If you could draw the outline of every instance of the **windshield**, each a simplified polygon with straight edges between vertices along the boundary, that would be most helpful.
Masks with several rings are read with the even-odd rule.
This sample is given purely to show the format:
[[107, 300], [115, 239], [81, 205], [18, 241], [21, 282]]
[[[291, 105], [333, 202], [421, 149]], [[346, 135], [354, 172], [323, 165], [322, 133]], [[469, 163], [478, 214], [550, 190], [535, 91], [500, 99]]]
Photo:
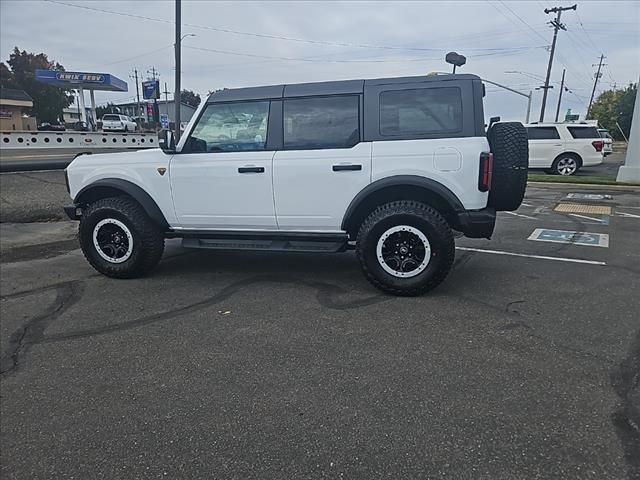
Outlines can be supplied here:
[[103, 116], [103, 121], [120, 121], [120, 115], [108, 114]]

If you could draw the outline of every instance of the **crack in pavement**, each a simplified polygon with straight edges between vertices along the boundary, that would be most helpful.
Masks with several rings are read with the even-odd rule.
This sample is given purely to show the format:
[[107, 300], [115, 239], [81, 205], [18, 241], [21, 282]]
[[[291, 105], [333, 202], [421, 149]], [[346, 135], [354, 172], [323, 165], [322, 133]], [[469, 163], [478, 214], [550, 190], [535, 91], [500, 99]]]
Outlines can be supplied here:
[[48, 290], [55, 289], [57, 294], [55, 301], [43, 312], [33, 317], [11, 335], [8, 352], [1, 359], [0, 375], [13, 371], [18, 367], [20, 357], [24, 355], [30, 347], [37, 344], [58, 342], [118, 332], [170, 319], [207, 308], [222, 302], [251, 285], [267, 282], [298, 285], [302, 284], [315, 289], [318, 303], [323, 307], [336, 310], [348, 310], [389, 301], [396, 298], [380, 294], [349, 301], [340, 301], [339, 297], [350, 292], [345, 288], [324, 282], [303, 280], [271, 275], [263, 275], [245, 279], [232, 283], [213, 295], [200, 301], [185, 306], [139, 318], [123, 323], [45, 336], [45, 331], [49, 324], [60, 316], [79, 300], [84, 289], [84, 281], [77, 280], [44, 287], [26, 292], [20, 292], [2, 297], [3, 300], [23, 298]]
[[78, 281], [71, 281], [62, 283], [55, 286], [56, 293], [56, 297], [53, 303], [47, 307], [44, 311], [34, 316], [30, 319], [10, 336], [7, 351], [0, 359], [0, 374], [6, 374], [14, 371], [18, 368], [20, 357], [26, 353], [31, 346], [41, 342], [44, 337], [44, 333], [49, 324], [58, 318], [81, 298], [84, 284]]
[[640, 480], [640, 329], [632, 343], [627, 357], [622, 360], [617, 367], [610, 371], [610, 382], [613, 389], [621, 401], [610, 416], [620, 442], [624, 453], [624, 458], [628, 468], [628, 480]]

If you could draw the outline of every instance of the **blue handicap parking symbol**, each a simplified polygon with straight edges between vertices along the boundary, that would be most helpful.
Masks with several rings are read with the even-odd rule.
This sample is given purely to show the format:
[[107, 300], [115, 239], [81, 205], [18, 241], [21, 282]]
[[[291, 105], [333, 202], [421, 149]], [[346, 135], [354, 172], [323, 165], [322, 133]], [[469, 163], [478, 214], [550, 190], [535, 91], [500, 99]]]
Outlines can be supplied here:
[[606, 234], [558, 230], [548, 229], [536, 229], [529, 238], [530, 240], [560, 243], [567, 243], [579, 245], [608, 247], [608, 235]]

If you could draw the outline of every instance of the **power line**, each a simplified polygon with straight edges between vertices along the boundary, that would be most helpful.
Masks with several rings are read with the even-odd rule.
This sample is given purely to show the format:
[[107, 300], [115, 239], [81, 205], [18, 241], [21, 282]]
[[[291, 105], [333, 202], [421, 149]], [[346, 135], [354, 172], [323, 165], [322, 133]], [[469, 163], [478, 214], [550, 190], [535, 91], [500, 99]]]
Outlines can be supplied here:
[[[440, 52], [446, 50], [445, 48], [433, 48], [379, 45], [328, 41], [297, 38], [278, 35], [242, 31], [225, 28], [195, 24], [183, 23], [182, 25], [188, 27], [225, 33], [255, 37], [260, 38], [264, 38], [319, 45], [373, 49], [414, 51], [435, 52]], [[62, 5], [96, 12], [103, 13], [168, 24], [174, 24], [174, 22], [169, 20], [128, 13], [69, 3], [57, 0], [43, 0], [50, 3]], [[466, 48], [466, 50], [489, 51], [497, 51], [517, 49], [527, 49], [540, 48], [535, 46], [525, 46], [521, 47], [514, 47], [484, 48], [474, 47]], [[471, 35], [478, 35], [487, 36], [483, 32]]]
[[580, 16], [576, 9], [576, 14], [579, 24], [580, 25], [582, 30], [585, 34], [588, 39], [595, 50], [598, 51], [599, 47], [593, 41], [591, 37], [585, 28]]
[[498, 0], [501, 5], [508, 10], [522, 23], [531, 31], [545, 42], [547, 42], [547, 39], [545, 38], [528, 23], [523, 19], [514, 11], [503, 2], [505, 1], [499, 0]]

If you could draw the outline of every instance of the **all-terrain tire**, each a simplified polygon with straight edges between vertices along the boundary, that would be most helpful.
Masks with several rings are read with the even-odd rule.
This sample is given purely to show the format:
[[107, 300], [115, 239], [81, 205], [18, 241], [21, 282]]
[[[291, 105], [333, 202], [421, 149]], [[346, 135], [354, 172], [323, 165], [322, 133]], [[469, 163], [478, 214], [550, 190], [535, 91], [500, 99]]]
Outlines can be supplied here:
[[[164, 236], [162, 230], [152, 222], [142, 207], [134, 200], [128, 197], [111, 197], [98, 200], [87, 207], [82, 214], [79, 227], [79, 238], [82, 251], [88, 262], [99, 272], [107, 276], [115, 278], [136, 278], [146, 274], [157, 265], [161, 258], [164, 250]], [[132, 237], [132, 249], [127, 259], [119, 264], [106, 260], [99, 252], [94, 240], [94, 230], [97, 224], [105, 219], [120, 222], [128, 229]]]
[[[447, 222], [438, 211], [427, 205], [416, 201], [405, 200], [391, 202], [379, 207], [366, 218], [359, 230], [356, 242], [356, 252], [364, 274], [373, 285], [384, 292], [400, 296], [414, 296], [422, 294], [434, 288], [443, 281], [451, 269], [455, 255], [455, 243], [452, 231]], [[426, 237], [430, 246], [430, 258], [424, 270], [411, 278], [398, 278], [384, 269], [377, 250], [379, 239], [396, 226], [407, 226], [416, 229]]]
[[518, 122], [495, 123], [488, 131], [488, 139], [493, 157], [493, 166], [492, 179], [488, 205], [499, 211], [513, 211], [518, 209], [523, 200], [527, 183], [529, 153], [527, 132], [524, 126]]

